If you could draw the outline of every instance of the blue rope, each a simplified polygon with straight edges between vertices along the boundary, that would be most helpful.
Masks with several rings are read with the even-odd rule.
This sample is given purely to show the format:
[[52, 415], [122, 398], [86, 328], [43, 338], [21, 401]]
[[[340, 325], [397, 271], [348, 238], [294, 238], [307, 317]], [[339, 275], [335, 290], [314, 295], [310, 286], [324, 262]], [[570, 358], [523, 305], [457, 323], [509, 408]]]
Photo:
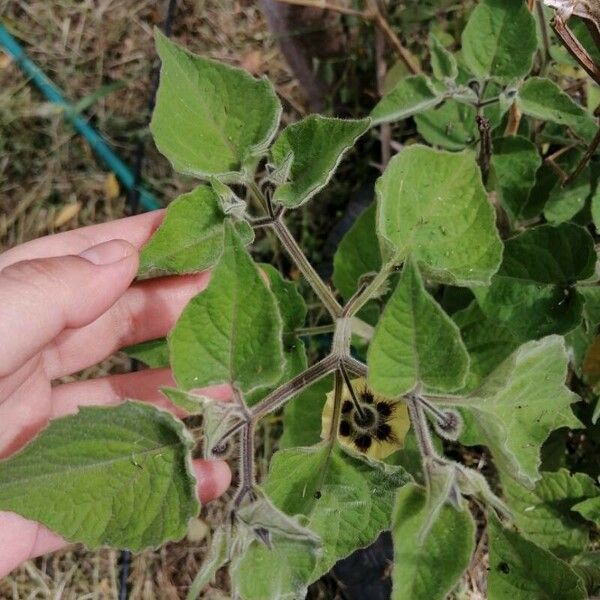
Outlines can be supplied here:
[[97, 131], [82, 117], [73, 108], [55, 85], [27, 55], [16, 39], [8, 31], [0, 22], [0, 46], [9, 54], [49, 101], [53, 102], [62, 108], [66, 118], [73, 126], [87, 141], [95, 153], [118, 178], [126, 188], [138, 192], [141, 205], [148, 210], [160, 208], [160, 204], [152, 194], [139, 185], [133, 172], [115, 153]]

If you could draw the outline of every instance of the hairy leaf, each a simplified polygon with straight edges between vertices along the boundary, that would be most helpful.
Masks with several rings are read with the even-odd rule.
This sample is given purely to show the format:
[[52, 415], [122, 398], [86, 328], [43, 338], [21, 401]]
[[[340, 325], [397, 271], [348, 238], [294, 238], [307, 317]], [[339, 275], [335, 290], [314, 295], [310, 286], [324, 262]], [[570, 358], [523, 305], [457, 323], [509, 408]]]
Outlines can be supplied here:
[[333, 388], [333, 382], [330, 375], [314, 384], [287, 403], [284, 412], [284, 430], [278, 446], [283, 449], [299, 446], [309, 446], [320, 442], [321, 417], [327, 394]]
[[578, 503], [586, 499], [599, 496], [600, 492], [592, 478], [582, 473], [571, 474], [565, 468], [555, 472], [543, 472], [533, 489], [529, 489], [508, 478], [502, 478], [503, 490], [508, 504], [512, 510], [515, 522], [521, 534], [540, 546], [563, 558], [568, 558], [584, 550], [589, 540], [589, 526], [570, 509]]
[[588, 597], [582, 583], [573, 570], [564, 562], [546, 550], [523, 538], [517, 533], [503, 527], [496, 517], [488, 515], [488, 530], [490, 550], [488, 584], [488, 600], [584, 600]]
[[345, 120], [317, 115], [312, 115], [287, 127], [276, 140], [271, 149], [272, 162], [277, 170], [290, 161], [289, 166], [288, 180], [277, 187], [273, 197], [274, 201], [287, 207], [294, 208], [305, 203], [327, 185], [344, 155], [369, 128], [370, 119], [354, 120]]
[[500, 264], [502, 247], [495, 225], [494, 211], [488, 200], [474, 156], [471, 152], [449, 153], [416, 145], [407, 148], [393, 158], [376, 185], [378, 204], [377, 223], [378, 233], [388, 257], [400, 262], [412, 254], [427, 277], [441, 282], [462, 285], [488, 284]]
[[380, 100], [371, 113], [373, 124], [377, 124], [402, 120], [428, 110], [443, 102], [446, 93], [436, 90], [429, 79], [424, 75], [410, 75], [400, 80], [393, 89]]
[[[309, 448], [299, 448], [280, 451], [274, 455], [264, 489], [277, 508], [291, 516], [303, 515], [300, 522], [319, 536], [323, 544], [321, 555], [309, 552], [299, 544], [275, 540], [273, 551], [256, 542], [233, 568], [232, 577], [236, 588], [245, 600], [273, 600], [304, 597], [308, 585], [330, 569], [337, 561], [357, 548], [371, 543], [382, 530], [390, 526], [391, 511], [395, 490], [409, 481], [409, 476], [400, 468], [372, 462], [348, 454], [336, 447], [330, 455], [327, 446], [322, 445]], [[318, 490], [321, 496], [314, 497]]]
[[282, 373], [283, 356], [281, 335], [282, 322], [274, 295], [268, 288], [258, 269], [231, 225], [227, 223], [225, 231], [225, 246], [223, 254], [213, 273], [208, 288], [190, 301], [182, 313], [169, 337], [173, 373], [179, 385], [185, 389], [200, 388], [213, 384], [228, 383], [237, 386], [245, 393], [277, 383]]
[[156, 546], [166, 541], [180, 538], [185, 535], [188, 520], [199, 511], [195, 490], [195, 480], [190, 468], [189, 453], [193, 444], [186, 434], [183, 425], [167, 413], [141, 403], [128, 402], [111, 408], [82, 407], [77, 414], [55, 420], [21, 451], [0, 463], [0, 509], [15, 512], [25, 517], [42, 523], [68, 540], [96, 547], [107, 544], [132, 550]]
[[[223, 251], [224, 229], [225, 216], [219, 204], [217, 196], [213, 190], [206, 186], [200, 186], [193, 191], [179, 197], [169, 205], [163, 222], [151, 239], [143, 248], [140, 255], [139, 275], [156, 274], [180, 274], [203, 270], [214, 265]], [[250, 243], [254, 237], [252, 229], [246, 221], [240, 221], [235, 224], [236, 230], [245, 243]]]
[[442, 147], [448, 150], [462, 150], [475, 142], [478, 138], [476, 120], [477, 110], [471, 105], [452, 100], [447, 100], [444, 104], [415, 116], [415, 122], [419, 133], [429, 144]]
[[356, 292], [361, 277], [366, 274], [379, 272], [381, 265], [381, 253], [375, 232], [376, 206], [374, 202], [358, 217], [351, 228], [342, 239], [334, 256], [333, 283], [346, 301]]
[[465, 397], [449, 400], [465, 409], [470, 418], [469, 428], [460, 438], [465, 445], [485, 444], [490, 448], [496, 466], [504, 476], [511, 477], [530, 487], [539, 479], [540, 447], [551, 431], [560, 427], [579, 427], [579, 423], [569, 406], [579, 398], [565, 386], [568, 358], [563, 339], [557, 336], [550, 336], [537, 341], [529, 342], [523, 345], [489, 375], [478, 388]]
[[400, 396], [421, 385], [426, 388], [447, 391], [457, 390], [464, 385], [468, 374], [469, 360], [457, 326], [430, 295], [426, 291], [417, 267], [410, 259], [405, 264], [398, 286], [389, 301], [377, 326], [368, 353], [369, 375], [369, 385], [377, 392], [390, 397]]
[[259, 266], [268, 276], [271, 290], [275, 296], [278, 304], [283, 323], [283, 331], [287, 334], [291, 334], [297, 329], [303, 326], [306, 318], [307, 308], [305, 301], [299, 292], [297, 284], [284, 278], [278, 270], [271, 265], [264, 263]]
[[508, 81], [522, 77], [528, 74], [532, 67], [534, 54], [537, 48], [536, 26], [534, 18], [523, 0], [482, 0], [473, 11], [462, 35], [462, 50], [465, 63], [476, 76], [482, 79], [490, 76], [503, 81]]
[[519, 107], [524, 114], [545, 121], [549, 121], [569, 127], [576, 135], [587, 141], [591, 141], [595, 134], [597, 126], [592, 116], [576, 103], [565, 93], [560, 88], [557, 84], [548, 79], [537, 77], [531, 77], [518, 89], [517, 102]]
[[582, 515], [583, 517], [599, 526], [600, 524], [600, 498], [597, 490], [593, 497], [587, 499], [575, 505], [572, 509]]
[[265, 152], [278, 127], [281, 110], [281, 106], [270, 83], [266, 79], [256, 80], [246, 72], [190, 53], [167, 38], [157, 30], [156, 35], [156, 46], [162, 62], [160, 83], [151, 125], [151, 130], [158, 148], [171, 162], [176, 170], [182, 173], [204, 178], [214, 175], [233, 180], [240, 179], [232, 174], [254, 166], [257, 156]]
[[431, 59], [431, 65], [433, 74], [435, 78], [442, 81], [448, 79], [455, 80], [458, 75], [458, 69], [456, 60], [453, 54], [446, 49], [435, 35], [431, 33], [429, 35], [429, 48]]
[[468, 510], [458, 511], [449, 505], [443, 505], [425, 536], [422, 535], [423, 526], [427, 518], [427, 503], [425, 490], [412, 483], [401, 488], [398, 492], [394, 509], [392, 530], [394, 545], [394, 565], [392, 574], [393, 584], [392, 600], [443, 600], [456, 584], [468, 565], [474, 546], [474, 521]]
[[592, 238], [586, 230], [572, 223], [564, 223], [558, 226], [544, 225], [529, 229], [506, 241], [502, 265], [488, 288], [473, 288], [482, 311], [490, 318], [502, 322], [522, 339], [534, 339], [553, 333], [566, 333], [580, 323], [583, 302], [577, 291], [571, 287], [574, 282], [590, 277], [593, 273], [596, 259]]
[[490, 319], [485, 316], [476, 302], [472, 302], [469, 307], [454, 314], [453, 319], [460, 329], [460, 334], [470, 358], [470, 368], [465, 391], [472, 390], [519, 346], [519, 340], [509, 329], [500, 323]]
[[166, 338], [158, 338], [123, 348], [122, 350], [130, 357], [143, 363], [151, 368], [160, 368], [169, 366], [169, 350]]
[[590, 170], [588, 166], [574, 181], [563, 187], [562, 182], [558, 181], [552, 190], [544, 209], [544, 215], [547, 220], [552, 223], [562, 223], [572, 218], [583, 209], [587, 200], [591, 194]]
[[531, 190], [535, 185], [537, 169], [542, 165], [542, 160], [535, 145], [526, 138], [518, 136], [510, 136], [495, 139], [493, 145], [493, 153], [491, 163], [497, 179], [499, 195], [504, 205], [509, 211], [513, 218], [520, 219], [527, 212]]

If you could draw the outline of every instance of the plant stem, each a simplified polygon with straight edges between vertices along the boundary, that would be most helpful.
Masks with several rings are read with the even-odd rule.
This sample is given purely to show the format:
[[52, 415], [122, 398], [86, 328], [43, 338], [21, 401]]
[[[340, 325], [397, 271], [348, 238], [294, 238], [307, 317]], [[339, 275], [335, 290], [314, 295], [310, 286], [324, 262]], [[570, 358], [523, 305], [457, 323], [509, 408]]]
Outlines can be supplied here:
[[239, 454], [239, 472], [240, 482], [234, 500], [234, 507], [239, 507], [244, 497], [254, 489], [255, 483], [254, 458], [254, 422], [250, 420], [246, 422], [241, 430]]
[[408, 408], [411, 421], [415, 430], [415, 434], [421, 455], [424, 461], [425, 468], [425, 459], [431, 459], [437, 456], [432, 440], [428, 422], [420, 402], [419, 397], [413, 394], [409, 394], [406, 398]]
[[341, 402], [343, 391], [343, 383], [340, 371], [336, 369], [334, 377], [334, 398], [331, 425], [328, 434], [328, 443], [326, 456], [322, 466], [314, 496], [318, 500], [321, 496], [321, 491], [330, 462], [333, 448], [337, 439], [337, 435], [341, 411]]
[[337, 366], [339, 359], [333, 355], [329, 355], [275, 390], [260, 402], [251, 408], [252, 419], [255, 421], [280, 408], [290, 399], [304, 389], [333, 371]]
[[366, 377], [368, 370], [367, 365], [356, 359], [350, 356], [346, 356], [343, 360], [344, 365], [346, 369], [357, 376]]
[[272, 227], [281, 243], [314, 291], [334, 319], [342, 316], [343, 309], [335, 297], [332, 291], [322, 279], [308, 260], [285, 224], [280, 218], [273, 220]]
[[543, 49], [541, 53], [542, 57], [542, 62], [540, 72], [542, 76], [545, 72], [548, 64], [551, 59], [550, 50], [550, 41], [542, 0], [535, 0], [535, 10], [539, 23], [540, 28], [542, 35], [542, 41]]
[[296, 329], [294, 332], [295, 335], [300, 336], [307, 336], [318, 335], [326, 333], [332, 333], [335, 329], [335, 324], [329, 324], [325, 325], [310, 327]]
[[420, 68], [416, 65], [407, 49], [403, 46], [398, 37], [391, 27], [389, 23], [382, 13], [377, 0], [367, 0], [366, 3], [368, 7], [365, 17], [373, 22], [382, 32], [387, 38], [397, 55], [407, 68], [412, 75], [421, 73]]
[[340, 363], [338, 371], [340, 372], [343, 378], [344, 382], [350, 393], [354, 407], [360, 418], [364, 420], [366, 415], [358, 399], [345, 367], [343, 361]]
[[371, 298], [385, 282], [394, 269], [394, 265], [393, 261], [390, 261], [378, 272], [368, 285], [358, 290], [356, 294], [351, 297], [343, 309], [343, 316], [348, 317], [353, 317]]

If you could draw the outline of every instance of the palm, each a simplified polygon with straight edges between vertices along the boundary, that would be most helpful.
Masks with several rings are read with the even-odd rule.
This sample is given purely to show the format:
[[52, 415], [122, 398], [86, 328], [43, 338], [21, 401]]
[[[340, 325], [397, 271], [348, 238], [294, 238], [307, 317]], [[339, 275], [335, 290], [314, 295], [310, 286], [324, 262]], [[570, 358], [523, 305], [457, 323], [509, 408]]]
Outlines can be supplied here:
[[[56, 380], [98, 363], [124, 346], [164, 336], [171, 328], [187, 301], [207, 285], [207, 274], [185, 277], [157, 279], [131, 284], [137, 269], [137, 253], [130, 245], [140, 248], [161, 221], [162, 214], [158, 212], [37, 240], [8, 252], [0, 257], [0, 339], [4, 340], [0, 352], [0, 458], [4, 458], [18, 450], [54, 418], [75, 412], [79, 406], [116, 404], [128, 397], [148, 401], [168, 409], [174, 408], [160, 393], [159, 387], [173, 384], [170, 369], [154, 369], [84, 381], [53, 385]], [[65, 541], [38, 524], [11, 513], [0, 512], [0, 576], [30, 557], [59, 548]], [[229, 482], [228, 468], [220, 463], [197, 462], [200, 496], [209, 500], [223, 492]], [[131, 254], [114, 266], [96, 266], [77, 255], [88, 247], [113, 239], [124, 239], [122, 249]], [[225, 400], [230, 392], [226, 389], [213, 389], [212, 394]]]

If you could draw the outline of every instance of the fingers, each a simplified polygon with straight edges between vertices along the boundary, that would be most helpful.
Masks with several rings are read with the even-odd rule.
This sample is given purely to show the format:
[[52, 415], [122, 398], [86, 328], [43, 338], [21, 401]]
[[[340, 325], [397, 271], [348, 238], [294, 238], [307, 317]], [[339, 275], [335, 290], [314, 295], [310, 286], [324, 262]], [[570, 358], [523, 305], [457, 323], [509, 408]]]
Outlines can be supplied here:
[[66, 232], [40, 238], [18, 246], [0, 255], [0, 270], [12, 264], [25, 260], [61, 256], [72, 254], [79, 254], [89, 247], [115, 239], [121, 239], [125, 240], [138, 249], [148, 240], [160, 224], [164, 216], [165, 210], [158, 210], [101, 224], [81, 228]]
[[137, 272], [138, 262], [138, 251], [126, 241], [115, 239], [85, 250], [78, 256], [67, 256], [28, 260], [13, 264], [0, 271], [0, 338], [3, 342], [0, 346], [0, 377], [10, 374], [66, 328], [78, 328], [91, 323], [110, 308], [130, 285]]
[[207, 286], [209, 279], [209, 272], [195, 275], [154, 279], [136, 283], [103, 315], [83, 328], [64, 331], [44, 350], [44, 362], [47, 374], [52, 379], [79, 371], [102, 360], [122, 347], [165, 336], [173, 327], [183, 309], [190, 300]]
[[[0, 579], [27, 560], [51, 552], [55, 551], [68, 545], [66, 541], [43, 526], [14, 513], [0, 512]], [[231, 472], [227, 464], [222, 461], [208, 461], [198, 460], [193, 462], [194, 472], [197, 480], [196, 489], [197, 494], [202, 504], [212, 501], [224, 493], [230, 485], [231, 479]]]
[[[63, 384], [52, 389], [52, 418], [68, 415], [76, 412], [79, 406], [100, 405], [116, 405], [127, 399], [134, 399], [152, 403], [156, 406], [167, 410], [179, 416], [186, 413], [172, 404], [160, 391], [161, 386], [176, 386], [170, 369], [152, 369], [120, 375], [115, 375], [99, 379]], [[202, 392], [205, 396], [220, 400], [229, 400], [232, 396], [231, 388], [227, 385], [206, 387]]]

